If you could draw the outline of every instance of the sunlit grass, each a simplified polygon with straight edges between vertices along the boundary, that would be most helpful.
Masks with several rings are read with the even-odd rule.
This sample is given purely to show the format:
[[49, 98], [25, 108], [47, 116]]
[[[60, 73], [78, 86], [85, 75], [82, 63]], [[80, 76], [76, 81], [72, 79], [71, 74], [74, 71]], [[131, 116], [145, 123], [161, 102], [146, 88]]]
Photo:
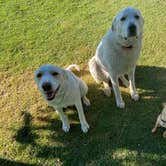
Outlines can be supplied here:
[[[0, 34], [1, 38], [0, 51], [0, 142], [0, 165], [23, 165], [23, 163], [38, 165], [96, 165], [164, 165], [166, 161], [165, 151], [166, 151], [165, 141], [162, 137], [162, 128], [154, 135], [151, 134], [151, 130], [155, 122], [157, 116], [162, 108], [161, 103], [165, 101], [166, 61], [165, 55], [166, 13], [165, 7], [166, 2], [161, 0], [138, 1], [136, 0], [130, 1], [124, 0], [120, 2], [114, 0], [110, 1], [89, 1], [85, 0], [79, 1], [75, 0], [71, 1], [67, 0], [62, 1], [44, 0], [37, 1], [25, 0], [8, 0], [4, 1], [0, 1]], [[143, 48], [136, 72], [136, 83], [138, 91], [141, 97], [140, 101], [135, 102], [130, 99], [129, 91], [127, 88], [121, 87], [123, 97], [127, 107], [123, 110], [116, 108], [114, 96], [108, 98], [103, 95], [102, 89], [102, 85], [96, 85], [89, 73], [87, 65], [88, 60], [94, 55], [96, 47], [101, 38], [111, 25], [111, 21], [118, 11], [127, 6], [134, 6], [141, 10], [145, 20]], [[44, 63], [50, 63], [65, 67], [72, 63], [76, 63], [80, 65], [81, 69], [81, 73], [75, 73], [88, 83], [89, 91], [88, 97], [91, 99], [91, 107], [85, 107], [84, 109], [90, 128], [89, 132], [85, 135], [81, 131], [77, 113], [73, 106], [65, 110], [69, 117], [71, 124], [71, 128], [70, 133], [66, 134], [61, 130], [61, 122], [59, 118], [52, 108], [48, 107], [42, 98], [33, 80], [33, 74], [36, 68]]]

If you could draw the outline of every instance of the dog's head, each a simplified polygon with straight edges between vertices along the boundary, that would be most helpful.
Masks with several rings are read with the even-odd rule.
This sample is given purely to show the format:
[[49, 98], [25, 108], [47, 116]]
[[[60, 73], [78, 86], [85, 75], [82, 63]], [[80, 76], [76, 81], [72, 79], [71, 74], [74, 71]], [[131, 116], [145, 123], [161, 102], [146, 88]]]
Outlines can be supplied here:
[[47, 64], [42, 66], [37, 69], [34, 76], [35, 80], [36, 83], [40, 91], [44, 97], [45, 99], [50, 101], [53, 100], [61, 87], [66, 79], [67, 79], [66, 76], [67, 78], [65, 71], [62, 69], [53, 65], [51, 65]]
[[119, 12], [115, 17], [112, 23], [112, 31], [116, 33], [121, 39], [121, 41], [125, 43], [130, 42], [133, 40], [135, 40], [140, 36], [142, 35], [143, 31], [143, 18], [140, 11], [136, 9], [131, 7], [127, 7]]

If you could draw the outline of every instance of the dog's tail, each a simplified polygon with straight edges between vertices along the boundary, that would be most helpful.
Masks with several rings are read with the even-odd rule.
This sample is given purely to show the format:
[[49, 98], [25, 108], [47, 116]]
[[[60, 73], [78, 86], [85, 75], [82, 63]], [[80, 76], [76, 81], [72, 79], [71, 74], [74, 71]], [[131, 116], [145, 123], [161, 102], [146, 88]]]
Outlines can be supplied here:
[[70, 72], [72, 68], [74, 68], [78, 71], [80, 71], [80, 67], [76, 64], [73, 64], [69, 65], [66, 69], [66, 70], [70, 70]]

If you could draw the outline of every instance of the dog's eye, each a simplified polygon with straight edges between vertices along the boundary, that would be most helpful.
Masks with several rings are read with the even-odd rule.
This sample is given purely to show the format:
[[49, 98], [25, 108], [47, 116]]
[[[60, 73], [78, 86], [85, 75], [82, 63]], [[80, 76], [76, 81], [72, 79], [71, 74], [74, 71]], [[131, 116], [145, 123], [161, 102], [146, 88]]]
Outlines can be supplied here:
[[119, 20], [124, 21], [126, 20], [126, 17], [123, 17]]
[[135, 18], [138, 19], [139, 19], [139, 15], [135, 15]]
[[52, 71], [52, 76], [56, 76], [60, 73], [58, 73], [54, 71], [53, 73]]
[[42, 77], [42, 73], [38, 73], [37, 76], [37, 78], [41, 78]]

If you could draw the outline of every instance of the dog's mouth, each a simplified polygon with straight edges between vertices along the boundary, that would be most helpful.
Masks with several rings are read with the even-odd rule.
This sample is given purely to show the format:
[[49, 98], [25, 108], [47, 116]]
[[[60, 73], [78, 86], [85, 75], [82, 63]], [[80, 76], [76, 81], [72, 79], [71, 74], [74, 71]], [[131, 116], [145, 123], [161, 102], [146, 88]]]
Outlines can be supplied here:
[[58, 91], [60, 87], [60, 85], [54, 90], [53, 90], [46, 92], [45, 93], [47, 100], [53, 100], [54, 99], [56, 94]]
[[137, 36], [133, 37], [122, 37], [122, 42], [119, 42], [119, 44], [123, 50], [130, 51], [134, 48], [135, 39], [137, 39]]
[[125, 50], [132, 50], [133, 48], [133, 46], [131, 45], [127, 46], [123, 46], [121, 47]]

